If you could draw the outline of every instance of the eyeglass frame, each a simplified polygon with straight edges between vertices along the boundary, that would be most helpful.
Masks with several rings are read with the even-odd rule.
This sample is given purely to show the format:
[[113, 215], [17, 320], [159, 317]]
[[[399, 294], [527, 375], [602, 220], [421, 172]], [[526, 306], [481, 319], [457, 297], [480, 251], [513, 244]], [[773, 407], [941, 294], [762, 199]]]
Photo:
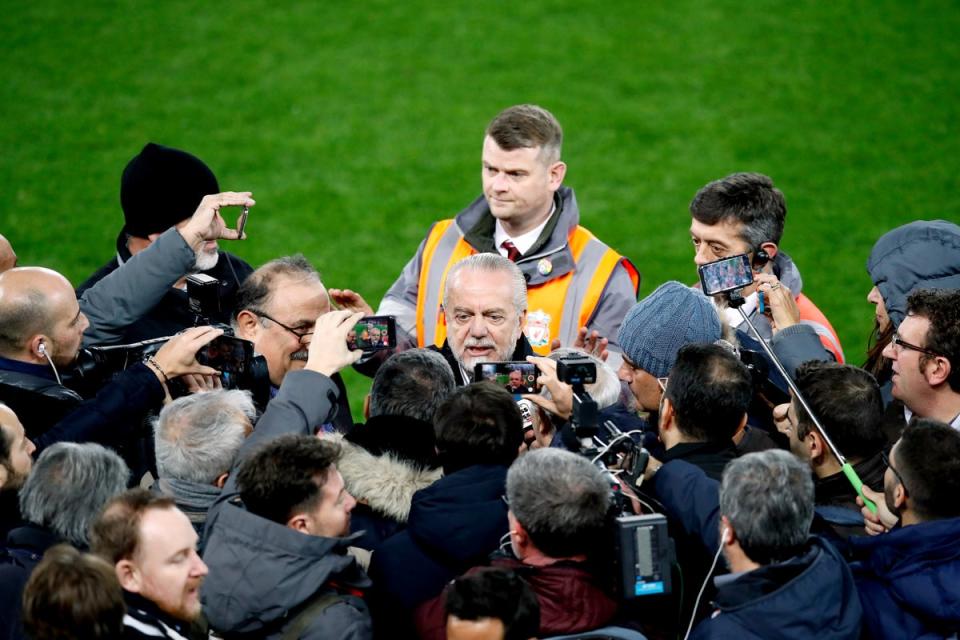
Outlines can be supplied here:
[[309, 331], [303, 332], [292, 328], [279, 321], [262, 311], [250, 309], [250, 312], [259, 317], [266, 318], [287, 331], [297, 337], [301, 343], [305, 337], [310, 336], [314, 333], [315, 327]]
[[933, 357], [942, 357], [940, 354], [926, 348], [920, 347], [911, 343], [907, 342], [902, 339], [897, 331], [894, 331], [891, 337], [891, 343], [898, 353], [904, 350], [912, 350]]
[[898, 481], [903, 488], [904, 492], [909, 493], [902, 476], [901, 475], [896, 468], [895, 468], [890, 464], [890, 460], [888, 455], [885, 451], [881, 451], [880, 453], [882, 461], [883, 461], [887, 468], [891, 470]]

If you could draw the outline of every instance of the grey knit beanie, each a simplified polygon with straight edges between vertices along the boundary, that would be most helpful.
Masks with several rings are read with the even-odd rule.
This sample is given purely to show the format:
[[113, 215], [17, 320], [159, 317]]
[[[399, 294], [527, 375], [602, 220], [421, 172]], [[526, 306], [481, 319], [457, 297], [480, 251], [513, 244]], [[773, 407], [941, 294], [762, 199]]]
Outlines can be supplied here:
[[670, 281], [663, 284], [633, 307], [626, 316], [619, 330], [618, 341], [623, 353], [633, 364], [655, 377], [666, 377], [674, 364], [678, 350], [685, 345], [695, 343], [712, 343], [721, 338], [721, 326], [719, 317], [711, 301], [699, 291], [675, 281]]

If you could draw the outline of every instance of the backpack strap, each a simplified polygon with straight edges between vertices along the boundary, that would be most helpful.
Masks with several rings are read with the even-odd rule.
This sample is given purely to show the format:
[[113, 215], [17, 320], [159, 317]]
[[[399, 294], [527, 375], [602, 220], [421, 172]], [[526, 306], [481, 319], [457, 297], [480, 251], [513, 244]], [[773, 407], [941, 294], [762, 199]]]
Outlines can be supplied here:
[[325, 593], [315, 596], [304, 605], [299, 612], [287, 625], [281, 636], [281, 640], [298, 640], [313, 620], [326, 609], [337, 602], [342, 601], [342, 597], [339, 593], [333, 592], [325, 592]]

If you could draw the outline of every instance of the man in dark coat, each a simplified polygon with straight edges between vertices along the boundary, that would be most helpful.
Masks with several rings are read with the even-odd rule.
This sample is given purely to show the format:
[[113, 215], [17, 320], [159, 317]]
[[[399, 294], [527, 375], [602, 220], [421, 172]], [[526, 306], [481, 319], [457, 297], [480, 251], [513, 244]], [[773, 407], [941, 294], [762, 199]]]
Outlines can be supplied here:
[[393, 631], [410, 622], [410, 614], [415, 606], [439, 594], [446, 583], [471, 567], [483, 564], [488, 555], [498, 548], [501, 538], [508, 532], [507, 506], [503, 500], [508, 467], [516, 457], [523, 441], [521, 414], [511, 395], [496, 385], [480, 382], [458, 389], [438, 410], [435, 418], [437, 448], [445, 477], [414, 495], [407, 529], [391, 537], [375, 549], [370, 570], [375, 587], [377, 622], [399, 626], [378, 627], [377, 633]]
[[[883, 405], [880, 389], [872, 375], [857, 367], [825, 361], [812, 361], [799, 366], [795, 376], [796, 384], [833, 442], [853, 466], [861, 480], [870, 487], [878, 490], [882, 487], [885, 465], [881, 454], [887, 440], [881, 428]], [[827, 446], [824, 438], [795, 397], [790, 403], [776, 407], [774, 413], [778, 429], [787, 436], [793, 453], [809, 464], [815, 475], [815, 501], [817, 513], [838, 536], [865, 535], [862, 517], [856, 501], [857, 493], [842, 470], [840, 464]]]
[[789, 453], [775, 449], [746, 455], [727, 465], [720, 490], [720, 537], [715, 559], [722, 553], [730, 570], [729, 574], [715, 578], [717, 593], [713, 601], [713, 615], [696, 626], [692, 638], [806, 638], [825, 637], [855, 640], [860, 634], [862, 611], [850, 570], [837, 551], [823, 539], [808, 536], [814, 512], [814, 487], [809, 469]]
[[960, 500], [960, 433], [945, 424], [915, 418], [905, 430], [889, 454], [889, 466], [885, 473], [883, 495], [871, 492], [869, 496], [878, 504], [880, 519], [894, 526], [888, 533], [850, 540], [855, 561], [851, 566], [864, 610], [865, 635], [869, 638], [942, 638], [956, 636], [960, 630], [960, 600], [956, 597], [960, 580]]
[[[530, 584], [539, 601], [540, 615], [539, 635], [543, 637], [585, 631], [605, 625], [617, 610], [616, 602], [601, 587], [587, 564], [588, 554], [595, 549], [598, 538], [604, 534], [604, 524], [610, 500], [610, 489], [601, 472], [585, 458], [560, 449], [546, 448], [527, 453], [513, 463], [507, 477], [507, 497], [509, 504], [510, 542], [513, 554], [494, 556], [491, 565], [513, 570]], [[443, 639], [446, 622], [444, 608], [447, 592], [419, 606], [416, 615], [420, 638]]]
[[[122, 175], [120, 196], [125, 222], [116, 241], [117, 255], [92, 275], [76, 289], [78, 298], [88, 289], [152, 244], [165, 231], [182, 223], [193, 215], [204, 196], [220, 193], [216, 177], [201, 160], [183, 151], [149, 142], [127, 165]], [[97, 341], [124, 344], [173, 334], [195, 324], [196, 314], [191, 312], [183, 278], [180, 279], [153, 308], [135, 322], [108, 335], [100, 334]], [[205, 319], [204, 323], [229, 323], [237, 288], [253, 270], [244, 260], [225, 252], [219, 252], [216, 240], [206, 242], [198, 251], [193, 271], [217, 279], [220, 309]]]

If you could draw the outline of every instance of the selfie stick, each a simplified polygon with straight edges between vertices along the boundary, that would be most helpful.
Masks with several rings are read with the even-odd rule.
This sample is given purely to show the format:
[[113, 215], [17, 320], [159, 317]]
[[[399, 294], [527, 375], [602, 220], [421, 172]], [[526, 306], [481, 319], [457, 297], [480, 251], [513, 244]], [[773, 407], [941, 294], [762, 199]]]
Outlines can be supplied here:
[[842, 471], [870, 511], [874, 514], [878, 512], [877, 507], [863, 492], [863, 484], [853, 467], [845, 458], [832, 441], [821, 423], [799, 390], [791, 377], [786, 371], [781, 362], [767, 343], [761, 336], [758, 331], [742, 308], [744, 300], [739, 290], [729, 292], [729, 299], [730, 305], [738, 310], [744, 321], [786, 382], [791, 390], [814, 424], [829, 449], [841, 465]]

